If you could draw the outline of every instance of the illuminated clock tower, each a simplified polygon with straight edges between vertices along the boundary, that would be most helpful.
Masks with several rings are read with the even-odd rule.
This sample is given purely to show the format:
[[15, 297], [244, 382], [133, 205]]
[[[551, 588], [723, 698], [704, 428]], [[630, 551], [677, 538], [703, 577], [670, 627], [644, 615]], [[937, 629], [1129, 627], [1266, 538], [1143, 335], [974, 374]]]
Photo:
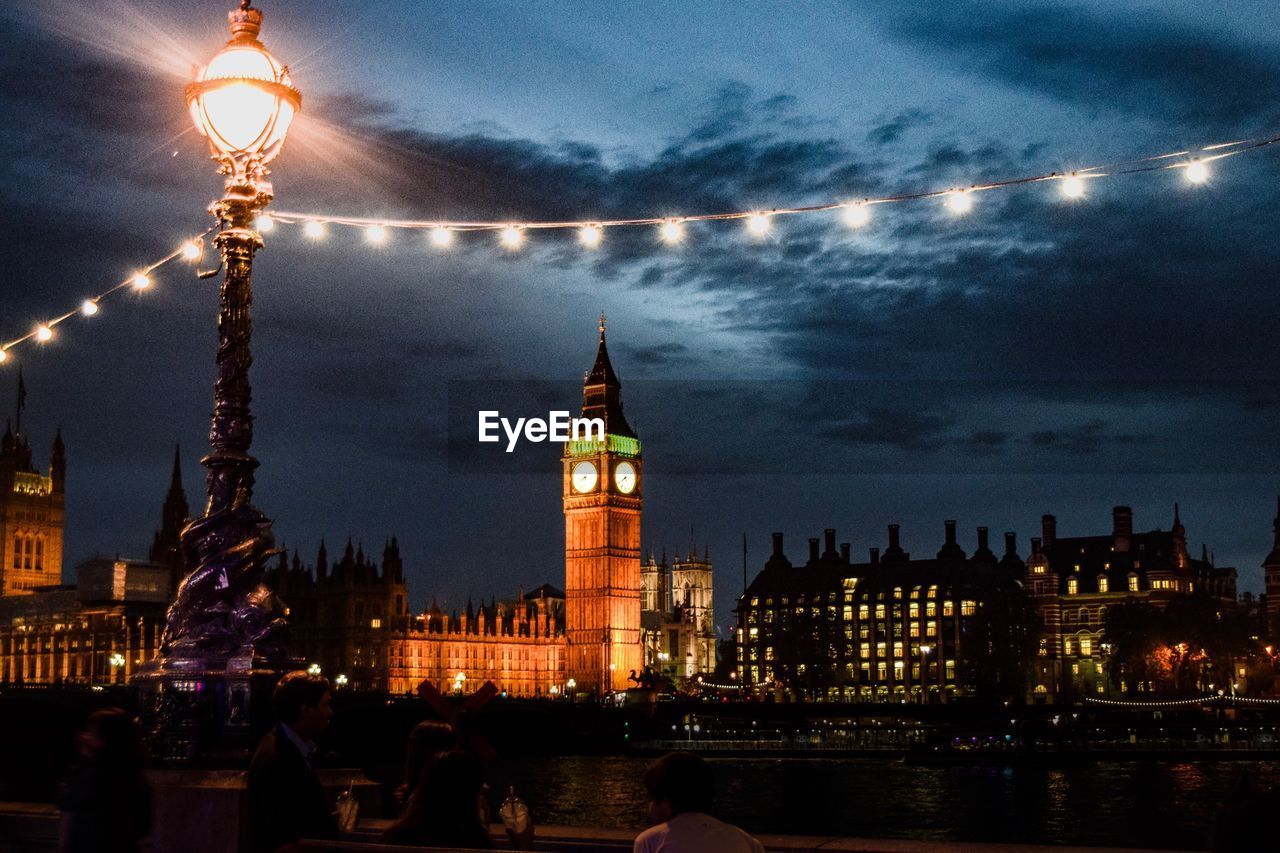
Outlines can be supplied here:
[[601, 315], [598, 353], [593, 367], [584, 380], [583, 418], [600, 418], [605, 423], [605, 439], [567, 441], [563, 458], [563, 500], [566, 528], [565, 624], [567, 639], [568, 673], [579, 693], [627, 689], [630, 673], [642, 670], [640, 576], [640, 537], [643, 479], [640, 441], [624, 417], [619, 381], [611, 365], [605, 342], [605, 321]]

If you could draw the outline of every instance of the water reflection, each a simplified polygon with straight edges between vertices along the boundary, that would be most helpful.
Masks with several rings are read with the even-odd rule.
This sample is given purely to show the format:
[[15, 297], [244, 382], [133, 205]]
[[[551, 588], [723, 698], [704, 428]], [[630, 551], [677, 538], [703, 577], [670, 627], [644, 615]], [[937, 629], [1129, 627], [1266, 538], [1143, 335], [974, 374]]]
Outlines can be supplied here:
[[[733, 759], [710, 759], [716, 775], [720, 816], [754, 832], [981, 841], [1202, 849], [1207, 846], [1213, 817], [1241, 771], [1249, 767], [1263, 785], [1280, 785], [1280, 764], [1273, 762], [1227, 762], [1185, 763], [1119, 762], [1070, 767], [929, 767], [876, 759]], [[645, 822], [646, 799], [641, 777], [649, 759], [620, 757], [515, 758], [496, 768], [495, 783], [517, 785], [542, 823], [641, 829]]]

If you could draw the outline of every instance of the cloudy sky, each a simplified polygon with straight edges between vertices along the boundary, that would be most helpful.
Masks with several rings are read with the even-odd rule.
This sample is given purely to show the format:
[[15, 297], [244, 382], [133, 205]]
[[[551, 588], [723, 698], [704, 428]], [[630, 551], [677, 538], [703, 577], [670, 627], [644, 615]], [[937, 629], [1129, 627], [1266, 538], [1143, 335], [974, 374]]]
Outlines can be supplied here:
[[[1138, 528], [1168, 527], [1177, 500], [1189, 533], [1257, 590], [1279, 490], [1280, 260], [1280, 146], [1216, 163], [1209, 184], [1192, 189], [1176, 170], [1091, 182], [1086, 199], [1068, 204], [1047, 184], [979, 196], [971, 215], [955, 218], [934, 202], [877, 207], [872, 225], [852, 233], [833, 215], [789, 218], [758, 242], [733, 223], [693, 226], [682, 248], [664, 248], [651, 230], [612, 231], [594, 253], [545, 233], [514, 254], [477, 235], [442, 253], [406, 231], [377, 248], [336, 229], [320, 244], [280, 226], [255, 265], [255, 452], [262, 461], [256, 502], [275, 519], [278, 538], [310, 559], [322, 535], [334, 550], [350, 536], [372, 551], [399, 536], [416, 606], [433, 594], [449, 604], [563, 579], [559, 465], [554, 448], [527, 445], [510, 456], [466, 446], [467, 411], [510, 402], [525, 416], [576, 404], [603, 309], [630, 419], [646, 445], [645, 544], [657, 551], [708, 545], [717, 566], [721, 625], [741, 584], [743, 533], [753, 573], [774, 530], [786, 531], [793, 561], [828, 526], [862, 554], [899, 521], [909, 551], [935, 552], [945, 518], [957, 518], [969, 549], [977, 525], [1037, 536], [1041, 512], [1056, 512], [1062, 535], [1107, 532], [1114, 503], [1132, 504]], [[940, 188], [1261, 136], [1280, 130], [1280, 10], [1273, 2], [1051, 3], [443, 3], [266, 1], [264, 41], [292, 69], [305, 106], [273, 171], [278, 210], [363, 216], [507, 220], [668, 215], [795, 205]], [[0, 335], [14, 338], [202, 230], [219, 181], [182, 107], [182, 84], [224, 42], [226, 2], [77, 2], [9, 6], [0, 11], [0, 255], [5, 283]], [[70, 456], [66, 562], [98, 552], [142, 555], [157, 523], [174, 443], [181, 442], [188, 495], [200, 501], [215, 338], [216, 285], [175, 267], [147, 292], [114, 300], [94, 320], [66, 322], [53, 344], [16, 351], [30, 388], [25, 423], [41, 458], [61, 425]]]

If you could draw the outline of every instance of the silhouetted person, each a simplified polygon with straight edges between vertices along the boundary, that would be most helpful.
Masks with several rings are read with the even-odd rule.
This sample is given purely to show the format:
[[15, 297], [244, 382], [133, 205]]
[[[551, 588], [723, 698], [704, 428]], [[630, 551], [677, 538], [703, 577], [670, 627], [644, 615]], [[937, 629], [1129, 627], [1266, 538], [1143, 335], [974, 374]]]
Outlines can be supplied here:
[[397, 801], [403, 806], [407, 804], [409, 797], [422, 781], [425, 772], [442, 756], [456, 749], [459, 744], [458, 732], [451, 724], [436, 720], [426, 720], [419, 723], [410, 733], [407, 743], [403, 782], [396, 792]]
[[645, 772], [644, 781], [649, 797], [648, 817], [653, 826], [641, 833], [634, 842], [633, 853], [702, 853], [707, 850], [722, 853], [764, 853], [764, 848], [758, 841], [734, 826], [724, 823], [709, 815], [714, 799], [714, 784], [710, 766], [702, 759], [688, 752], [673, 752], [662, 757]]
[[327, 679], [300, 670], [284, 675], [276, 687], [272, 698], [277, 725], [262, 738], [247, 773], [252, 846], [253, 853], [273, 853], [283, 846], [304, 838], [332, 839], [338, 836], [338, 827], [313, 765], [316, 749], [315, 741], [327, 728], [332, 715], [330, 686]]
[[[483, 774], [480, 761], [468, 753], [457, 750], [438, 755], [426, 763], [419, 781], [410, 795], [404, 814], [384, 834], [381, 841], [385, 844], [457, 847], [462, 848], [493, 848], [489, 827], [490, 816]], [[517, 849], [527, 849], [531, 846], [534, 831], [531, 821], [526, 830], [518, 836], [508, 831], [508, 837]]]
[[59, 847], [61, 853], [135, 853], [152, 828], [152, 794], [143, 771], [143, 757], [138, 726], [123, 710], [112, 708], [95, 711], [77, 737], [79, 761], [68, 777], [58, 799], [61, 817]]

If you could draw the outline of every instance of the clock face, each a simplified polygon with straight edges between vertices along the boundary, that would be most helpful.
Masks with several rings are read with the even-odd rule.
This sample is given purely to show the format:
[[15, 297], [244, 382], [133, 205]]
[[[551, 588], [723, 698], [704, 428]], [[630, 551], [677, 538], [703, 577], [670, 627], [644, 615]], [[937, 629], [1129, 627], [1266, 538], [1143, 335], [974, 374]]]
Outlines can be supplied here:
[[598, 474], [595, 465], [589, 461], [580, 461], [573, 466], [572, 473], [572, 481], [573, 489], [579, 493], [585, 493], [594, 489], [598, 480]]
[[624, 494], [630, 494], [635, 490], [637, 483], [637, 473], [633, 465], [629, 462], [623, 461], [618, 464], [615, 468], [615, 482], [619, 491]]

